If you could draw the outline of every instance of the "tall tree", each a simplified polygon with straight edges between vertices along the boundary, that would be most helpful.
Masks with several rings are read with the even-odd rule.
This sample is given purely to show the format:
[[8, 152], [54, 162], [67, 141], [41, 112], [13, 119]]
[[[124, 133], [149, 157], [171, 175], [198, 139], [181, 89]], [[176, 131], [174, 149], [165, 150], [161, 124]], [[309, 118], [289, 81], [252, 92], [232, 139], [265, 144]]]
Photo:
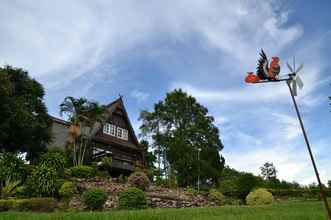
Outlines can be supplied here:
[[37, 158], [41, 152], [45, 151], [47, 144], [51, 139], [51, 127], [52, 121], [47, 113], [47, 109], [43, 101], [44, 95], [44, 90], [41, 84], [29, 77], [28, 72], [25, 71], [19, 68], [14, 68], [10, 66], [0, 67], [0, 150], [8, 152], [27, 152], [27, 159], [30, 160]]
[[64, 113], [68, 117], [72, 124], [69, 129], [69, 133], [70, 141], [73, 147], [73, 165], [82, 165], [84, 161], [86, 151], [89, 144], [91, 140], [93, 133], [93, 128], [95, 124], [102, 119], [103, 113], [103, 107], [96, 102], [91, 102], [84, 98], [77, 99], [73, 97], [66, 97], [60, 106], [60, 111], [61, 117]]
[[277, 177], [277, 172], [276, 168], [273, 163], [269, 162], [266, 162], [261, 168], [260, 166], [261, 174], [265, 180], [275, 180]]
[[219, 152], [223, 149], [223, 145], [219, 137], [219, 129], [213, 124], [214, 118], [208, 114], [208, 110], [197, 102], [196, 99], [179, 89], [168, 93], [165, 100], [157, 102], [154, 106], [154, 110], [150, 112], [146, 111], [141, 112], [140, 119], [142, 122], [141, 130], [143, 135], [151, 137], [154, 141], [153, 146], [162, 157], [164, 162], [163, 163], [167, 169], [168, 173], [175, 173], [177, 176], [178, 184], [182, 186], [195, 185], [199, 177], [202, 184], [213, 183], [217, 183], [224, 165], [224, 158], [220, 156]]

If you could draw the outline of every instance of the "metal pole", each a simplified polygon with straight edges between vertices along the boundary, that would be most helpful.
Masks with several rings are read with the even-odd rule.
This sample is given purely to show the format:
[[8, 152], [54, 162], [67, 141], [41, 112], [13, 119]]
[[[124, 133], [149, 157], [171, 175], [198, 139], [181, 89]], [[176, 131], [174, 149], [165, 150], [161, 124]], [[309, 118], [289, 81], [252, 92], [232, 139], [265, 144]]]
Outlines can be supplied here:
[[292, 90], [290, 84], [290, 80], [287, 80], [287, 84], [292, 98], [297, 115], [304, 137], [308, 150], [313, 166], [316, 177], [319, 185], [321, 196], [324, 202], [325, 207], [328, 215], [329, 219], [331, 219], [331, 213], [326, 196], [322, 185], [318, 171], [313, 155], [308, 138], [303, 123], [298, 107]]
[[199, 162], [198, 167], [198, 183], [197, 185], [198, 189], [198, 193], [200, 189], [200, 153], [201, 149], [199, 147], [198, 149], [198, 164]]

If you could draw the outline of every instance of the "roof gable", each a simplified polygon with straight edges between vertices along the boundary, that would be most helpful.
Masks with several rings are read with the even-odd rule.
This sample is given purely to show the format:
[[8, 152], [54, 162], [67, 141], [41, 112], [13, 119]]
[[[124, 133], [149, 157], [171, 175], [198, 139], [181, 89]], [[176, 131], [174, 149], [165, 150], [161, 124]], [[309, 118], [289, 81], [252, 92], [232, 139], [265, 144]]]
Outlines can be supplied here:
[[129, 134], [131, 137], [134, 144], [138, 146], [139, 143], [129, 118], [122, 99], [121, 97], [109, 104], [105, 106], [105, 112], [102, 120], [101, 123], [96, 123], [96, 124], [93, 129], [93, 135], [94, 137], [97, 133], [99, 131], [102, 129], [102, 125], [106, 123], [107, 121], [111, 119], [116, 110], [120, 109], [123, 114], [122, 115], [122, 116], [126, 123], [128, 130]]

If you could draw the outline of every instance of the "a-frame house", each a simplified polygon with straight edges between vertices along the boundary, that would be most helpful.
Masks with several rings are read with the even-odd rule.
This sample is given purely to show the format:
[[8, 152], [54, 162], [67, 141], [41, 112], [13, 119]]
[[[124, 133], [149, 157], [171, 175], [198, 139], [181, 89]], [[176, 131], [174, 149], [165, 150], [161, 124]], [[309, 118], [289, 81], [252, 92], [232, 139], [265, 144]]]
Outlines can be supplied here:
[[[103, 119], [101, 123], [96, 123], [92, 132], [93, 134], [91, 146], [89, 146], [90, 151], [89, 154], [90, 159], [96, 161], [100, 161], [103, 156], [110, 155], [112, 156], [112, 175], [115, 176], [122, 174], [126, 175], [134, 171], [135, 167], [144, 165], [144, 160], [143, 149], [141, 149], [133, 128], [124, 105], [122, 98], [121, 97], [116, 100], [105, 107], [105, 111]], [[53, 141], [49, 147], [61, 147], [66, 145], [68, 136], [68, 130], [70, 123], [57, 118], [53, 118], [53, 125], [52, 129], [53, 135]]]

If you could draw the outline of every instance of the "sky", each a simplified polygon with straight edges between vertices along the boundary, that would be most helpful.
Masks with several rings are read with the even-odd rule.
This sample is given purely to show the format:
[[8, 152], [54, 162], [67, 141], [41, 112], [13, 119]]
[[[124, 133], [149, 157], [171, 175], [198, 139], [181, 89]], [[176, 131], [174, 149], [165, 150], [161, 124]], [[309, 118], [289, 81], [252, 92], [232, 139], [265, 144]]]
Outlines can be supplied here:
[[267, 161], [273, 162], [277, 169], [279, 178], [306, 184], [316, 181], [309, 157], [288, 91], [285, 83], [250, 85], [243, 83], [246, 72], [255, 71], [259, 52], [262, 47], [268, 56], [279, 56], [281, 61], [281, 73], [288, 73], [286, 65], [295, 55], [297, 64], [305, 63], [300, 75], [305, 85], [299, 92], [297, 99], [314, 153], [321, 177], [324, 182], [331, 178], [331, 138], [330, 134], [331, 108], [327, 97], [331, 94], [330, 62], [331, 40], [331, 16], [329, 12], [331, 5], [329, 0], [319, 1], [281, 0], [277, 1], [237, 0], [206, 0], [132, 1], [124, 0], [119, 1], [107, 0], [83, 1], [0, 0], [0, 65], [6, 64], [25, 69], [33, 77], [43, 84], [46, 92], [45, 101], [51, 115], [59, 117], [59, 105], [65, 96], [84, 97], [106, 104], [123, 95], [125, 104], [135, 130], [139, 134], [139, 114], [141, 110], [152, 110], [154, 103], [164, 98], [168, 92], [179, 87], [196, 98], [201, 104], [207, 107], [220, 131], [220, 137], [224, 144], [224, 148], [221, 153], [226, 159], [226, 164], [238, 170], [259, 174], [261, 166]]

